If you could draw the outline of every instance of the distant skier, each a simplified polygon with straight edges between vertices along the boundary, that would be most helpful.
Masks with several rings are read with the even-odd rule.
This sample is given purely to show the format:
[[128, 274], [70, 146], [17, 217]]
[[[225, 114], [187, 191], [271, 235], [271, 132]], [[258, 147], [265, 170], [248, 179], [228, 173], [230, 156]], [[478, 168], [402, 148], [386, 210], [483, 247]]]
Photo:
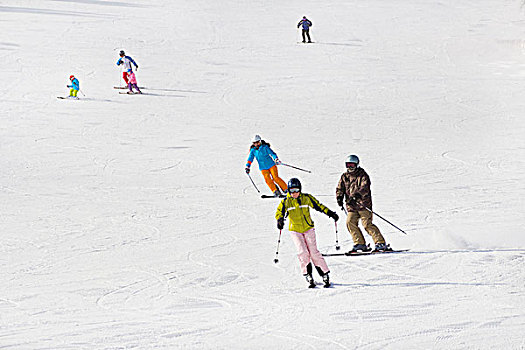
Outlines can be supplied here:
[[119, 54], [120, 58], [117, 62], [117, 66], [123, 65], [124, 67], [123, 74], [123, 78], [127, 86], [129, 83], [128, 76], [128, 72], [129, 70], [133, 70], [132, 66], [133, 64], [137, 70], [138, 66], [136, 62], [130, 56], [126, 56], [124, 51], [122, 49]]
[[298, 22], [297, 27], [298, 29], [301, 25], [302, 27], [302, 43], [305, 43], [306, 41], [306, 37], [308, 37], [308, 43], [312, 43], [309, 32], [309, 28], [313, 25], [311, 21], [306, 18], [306, 16], [302, 16], [304, 17]]
[[290, 233], [298, 252], [298, 257], [302, 272], [311, 288], [315, 287], [315, 282], [312, 275], [313, 268], [312, 261], [323, 280], [325, 287], [330, 287], [329, 274], [330, 271], [325, 260], [317, 247], [314, 223], [310, 215], [310, 207], [327, 215], [335, 221], [339, 219], [338, 215], [319, 202], [312, 194], [302, 193], [302, 186], [300, 181], [296, 178], [291, 178], [288, 183], [288, 193], [286, 198], [281, 201], [276, 211], [277, 227], [281, 231], [284, 227], [284, 220], [287, 215], [289, 218], [289, 229]]
[[346, 223], [353, 240], [354, 246], [350, 252], [365, 251], [369, 251], [372, 249], [367, 247], [365, 239], [362, 232], [357, 225], [360, 219], [363, 226], [369, 235], [371, 235], [375, 244], [375, 251], [381, 251], [390, 250], [389, 246], [385, 244], [385, 240], [377, 226], [372, 223], [372, 213], [365, 208], [372, 210], [371, 182], [369, 176], [364, 169], [359, 166], [359, 158], [355, 155], [351, 155], [347, 157], [345, 164], [347, 171], [342, 174], [336, 189], [336, 199], [339, 206], [343, 209], [343, 201], [346, 197], [346, 208], [348, 212]]
[[277, 165], [281, 164], [281, 162], [278, 158], [277, 154], [270, 148], [270, 144], [261, 139], [260, 135], [255, 135], [254, 139], [251, 146], [245, 170], [247, 174], [249, 174], [251, 165], [254, 158], [256, 159], [259, 165], [259, 168], [266, 182], [270, 189], [276, 197], [284, 196], [287, 190], [287, 184], [279, 177], [278, 172]]
[[79, 90], [79, 83], [78, 79], [73, 76], [75, 75], [70, 75], [69, 80], [70, 78], [71, 84], [72, 85], [67, 85], [68, 88], [70, 88], [70, 93], [68, 97], [68, 98], [77, 99], [78, 99], [77, 95]]
[[136, 89], [138, 94], [142, 94], [142, 93], [138, 86], [135, 74], [131, 69], [129, 69], [127, 75], [128, 73], [128, 81], [129, 81], [128, 85], [129, 89], [128, 94], [133, 94], [133, 88], [135, 88]]

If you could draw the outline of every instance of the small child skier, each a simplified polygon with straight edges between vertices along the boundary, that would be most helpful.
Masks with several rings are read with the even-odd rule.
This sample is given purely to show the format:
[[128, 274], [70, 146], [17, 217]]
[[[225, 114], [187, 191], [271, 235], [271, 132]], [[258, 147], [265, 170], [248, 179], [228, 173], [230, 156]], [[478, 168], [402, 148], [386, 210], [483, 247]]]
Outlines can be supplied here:
[[75, 75], [71, 75], [69, 78], [71, 82], [71, 85], [67, 85], [68, 88], [70, 88], [70, 95], [67, 97], [69, 98], [78, 99], [77, 95], [79, 90], [79, 83], [78, 79], [73, 76]]
[[284, 218], [289, 215], [289, 230], [298, 252], [298, 257], [301, 267], [302, 272], [309, 284], [309, 288], [314, 288], [316, 285], [312, 275], [313, 268], [312, 261], [323, 280], [325, 289], [330, 286], [329, 275], [329, 269], [324, 258], [317, 248], [314, 223], [310, 215], [310, 207], [327, 215], [335, 221], [339, 219], [338, 215], [319, 202], [315, 197], [310, 194], [300, 192], [302, 188], [300, 181], [296, 178], [291, 178], [288, 183], [288, 193], [286, 198], [281, 201], [276, 211], [277, 227], [281, 231], [284, 227]]
[[133, 88], [134, 88], [138, 91], [135, 93], [141, 94], [143, 94], [142, 93], [138, 86], [135, 74], [130, 68], [128, 71], [128, 85], [129, 89], [128, 94], [133, 94]]

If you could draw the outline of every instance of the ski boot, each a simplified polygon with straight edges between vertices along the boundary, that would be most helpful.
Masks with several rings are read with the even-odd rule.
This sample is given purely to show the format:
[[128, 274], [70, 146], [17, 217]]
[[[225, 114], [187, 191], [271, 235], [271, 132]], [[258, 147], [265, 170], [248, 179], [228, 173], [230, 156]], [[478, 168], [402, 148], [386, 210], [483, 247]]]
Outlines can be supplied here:
[[326, 273], [326, 274], [322, 276], [324, 285], [322, 286], [325, 288], [329, 288], [331, 285], [329, 277], [329, 273]]
[[282, 198], [286, 197], [280, 190], [278, 187], [273, 193], [275, 197]]
[[383, 243], [378, 243], [374, 245], [376, 246], [375, 247], [374, 252], [379, 252], [392, 251], [392, 249], [389, 244]]
[[306, 274], [305, 276], [306, 280], [309, 284], [308, 288], [315, 288], [316, 286], [316, 284], [311, 274]]
[[361, 244], [357, 244], [353, 246], [352, 250], [350, 250], [347, 254], [349, 255], [353, 253], [362, 252], [368, 252], [372, 250], [369, 245]]

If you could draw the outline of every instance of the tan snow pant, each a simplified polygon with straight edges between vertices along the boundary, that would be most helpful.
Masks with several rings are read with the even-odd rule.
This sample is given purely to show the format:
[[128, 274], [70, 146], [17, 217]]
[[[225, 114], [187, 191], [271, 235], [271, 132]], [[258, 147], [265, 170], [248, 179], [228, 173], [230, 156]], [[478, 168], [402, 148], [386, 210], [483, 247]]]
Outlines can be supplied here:
[[352, 237], [354, 244], [366, 244], [366, 242], [362, 232], [358, 226], [359, 219], [361, 219], [362, 224], [364, 228], [367, 232], [372, 237], [375, 244], [381, 243], [385, 243], [385, 240], [377, 226], [372, 223], [372, 215], [369, 211], [363, 210], [365, 211], [352, 212], [348, 212], [347, 220], [346, 221], [347, 227]]

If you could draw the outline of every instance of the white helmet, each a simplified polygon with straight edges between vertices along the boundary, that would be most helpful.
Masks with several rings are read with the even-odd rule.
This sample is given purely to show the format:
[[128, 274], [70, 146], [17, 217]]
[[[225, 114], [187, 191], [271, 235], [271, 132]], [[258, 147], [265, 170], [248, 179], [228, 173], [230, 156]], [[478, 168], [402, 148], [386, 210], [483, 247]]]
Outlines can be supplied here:
[[359, 158], [355, 155], [349, 155], [346, 159], [346, 160], [345, 164], [348, 171], [353, 172], [359, 167]]
[[260, 135], [257, 134], [257, 136], [256, 134], [253, 140], [252, 143], [258, 142], [262, 140]]

